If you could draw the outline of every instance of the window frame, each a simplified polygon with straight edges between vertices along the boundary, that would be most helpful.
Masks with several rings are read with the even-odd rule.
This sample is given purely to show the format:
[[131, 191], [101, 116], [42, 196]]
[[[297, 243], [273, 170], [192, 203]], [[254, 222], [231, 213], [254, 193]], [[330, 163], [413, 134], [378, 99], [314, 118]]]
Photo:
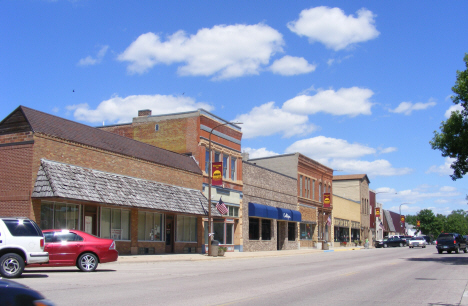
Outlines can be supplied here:
[[[108, 239], [112, 239], [116, 241], [131, 241], [131, 213], [130, 209], [115, 208], [107, 207], [100, 207], [100, 214], [99, 221], [100, 225], [99, 228], [99, 237]], [[110, 229], [109, 236], [103, 236], [103, 210], [110, 210], [110, 219], [109, 223], [110, 225]], [[113, 220], [115, 211], [120, 211], [120, 229], [113, 228]], [[124, 239], [124, 229], [125, 231], [124, 224], [124, 210], [128, 215], [128, 226], [126, 235], [128, 236], [128, 239]], [[118, 231], [116, 230], [120, 230], [120, 238], [113, 236], [118, 234], [117, 233], [113, 234], [113, 231]]]

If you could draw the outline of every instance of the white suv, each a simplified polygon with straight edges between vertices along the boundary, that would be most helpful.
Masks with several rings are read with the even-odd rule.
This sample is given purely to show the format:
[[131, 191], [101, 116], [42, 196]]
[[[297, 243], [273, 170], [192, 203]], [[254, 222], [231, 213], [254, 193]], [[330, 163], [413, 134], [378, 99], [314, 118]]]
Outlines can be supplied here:
[[0, 219], [0, 273], [2, 277], [10, 278], [19, 277], [23, 272], [25, 265], [36, 263], [46, 263], [50, 260], [48, 252], [44, 252], [44, 237], [42, 232], [38, 225], [32, 220], [25, 218], [4, 217]]

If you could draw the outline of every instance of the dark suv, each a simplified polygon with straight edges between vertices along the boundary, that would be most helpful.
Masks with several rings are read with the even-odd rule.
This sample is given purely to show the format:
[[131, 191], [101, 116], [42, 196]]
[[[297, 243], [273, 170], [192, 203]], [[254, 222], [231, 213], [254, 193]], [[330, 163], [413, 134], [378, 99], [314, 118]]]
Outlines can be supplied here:
[[440, 255], [443, 251], [448, 251], [446, 252], [450, 254], [453, 251], [458, 254], [459, 250], [463, 250], [464, 253], [467, 253], [467, 243], [465, 239], [462, 235], [455, 233], [441, 233], [438, 237], [436, 241], [436, 247]]

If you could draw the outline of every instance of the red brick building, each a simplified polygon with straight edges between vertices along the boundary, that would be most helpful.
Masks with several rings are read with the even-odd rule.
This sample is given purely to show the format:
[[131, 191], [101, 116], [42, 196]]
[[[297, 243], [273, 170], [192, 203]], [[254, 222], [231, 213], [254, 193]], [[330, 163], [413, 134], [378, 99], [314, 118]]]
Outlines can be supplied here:
[[[163, 149], [85, 125], [20, 106], [0, 122], [0, 216], [25, 216], [33, 219], [44, 228], [75, 228], [103, 237], [115, 238], [118, 251], [122, 254], [181, 252], [202, 252], [203, 218], [207, 215], [208, 203], [202, 193], [203, 173], [192, 157]], [[214, 216], [222, 216], [212, 209]]]
[[[213, 228], [210, 232], [214, 232], [214, 239], [220, 241], [221, 245], [227, 247], [228, 251], [238, 250], [242, 251], [242, 219], [240, 215], [242, 208], [242, 169], [241, 146], [242, 133], [240, 127], [202, 109], [194, 111], [170, 114], [152, 115], [152, 110], [140, 110], [137, 117], [133, 118], [132, 123], [105, 126], [98, 129], [107, 131], [182, 154], [193, 157], [203, 171], [203, 193], [208, 197], [209, 162], [210, 158], [209, 145], [210, 135], [211, 133], [211, 161], [223, 163], [223, 185], [211, 188], [212, 203], [218, 202], [221, 197], [229, 210], [228, 215], [214, 219]], [[205, 219], [205, 230], [204, 241], [208, 241], [207, 219]]]

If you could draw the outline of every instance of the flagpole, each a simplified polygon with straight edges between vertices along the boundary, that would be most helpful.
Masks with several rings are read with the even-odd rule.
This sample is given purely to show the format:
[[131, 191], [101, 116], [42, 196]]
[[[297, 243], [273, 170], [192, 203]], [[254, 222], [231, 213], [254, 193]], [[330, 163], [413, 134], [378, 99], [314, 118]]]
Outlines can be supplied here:
[[208, 256], [211, 256], [212, 229], [212, 211], [211, 207], [212, 205], [211, 200], [212, 178], [212, 144], [211, 137], [214, 130], [219, 127], [229, 124], [243, 124], [239, 122], [224, 122], [226, 123], [216, 125], [216, 126], [212, 128], [209, 134], [209, 156], [208, 181], [209, 185], [208, 190]]

